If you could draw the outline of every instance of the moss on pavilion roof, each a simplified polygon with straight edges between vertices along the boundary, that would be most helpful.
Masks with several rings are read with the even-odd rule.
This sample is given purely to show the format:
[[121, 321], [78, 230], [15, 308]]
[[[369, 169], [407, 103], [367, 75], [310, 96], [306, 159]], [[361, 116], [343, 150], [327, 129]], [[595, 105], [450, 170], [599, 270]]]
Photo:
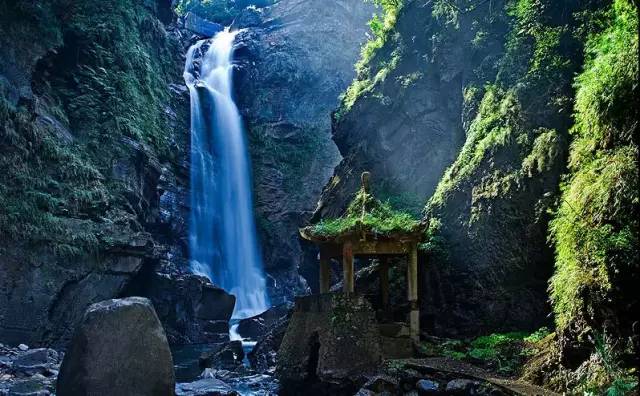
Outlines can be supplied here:
[[388, 202], [382, 202], [375, 198], [369, 191], [365, 182], [357, 193], [343, 216], [331, 219], [324, 219], [317, 223], [300, 229], [300, 233], [303, 238], [314, 241], [324, 241], [341, 240], [364, 235], [372, 237], [389, 239], [418, 238], [424, 229], [423, 225], [410, 214], [392, 209]]

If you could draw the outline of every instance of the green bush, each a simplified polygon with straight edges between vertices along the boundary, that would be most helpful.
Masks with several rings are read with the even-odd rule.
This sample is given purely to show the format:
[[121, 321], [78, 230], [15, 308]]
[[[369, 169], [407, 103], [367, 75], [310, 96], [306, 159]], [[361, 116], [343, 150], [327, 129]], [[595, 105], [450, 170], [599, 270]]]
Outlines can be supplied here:
[[228, 0], [180, 0], [176, 6], [176, 12], [180, 15], [184, 15], [191, 12], [203, 18], [220, 23], [227, 24], [231, 23], [234, 17], [237, 15], [238, 11], [233, 7], [233, 3]]
[[473, 173], [477, 170], [481, 163], [502, 147], [524, 141], [520, 137], [526, 135], [523, 125], [521, 105], [514, 91], [505, 92], [494, 86], [488, 86], [479, 107], [477, 116], [470, 126], [465, 143], [453, 165], [449, 167], [443, 176], [427, 205], [428, 212], [444, 205], [450, 194], [459, 189], [462, 183], [467, 182]]
[[621, 350], [620, 345], [616, 345], [616, 340], [610, 337], [606, 332], [602, 333], [595, 331], [592, 338], [594, 351], [589, 360], [577, 371], [576, 376], [577, 385], [574, 390], [588, 396], [604, 395], [611, 396], [621, 396], [635, 394], [632, 392], [638, 388], [638, 380], [633, 370], [628, 370], [623, 367]]
[[455, 359], [466, 361], [506, 375], [517, 375], [530, 356], [536, 353], [542, 340], [550, 334], [548, 328], [542, 328], [531, 334], [521, 332], [499, 333], [481, 336], [471, 340], [441, 340], [437, 342], [429, 342], [420, 344], [420, 351], [424, 354], [432, 356], [444, 356]]

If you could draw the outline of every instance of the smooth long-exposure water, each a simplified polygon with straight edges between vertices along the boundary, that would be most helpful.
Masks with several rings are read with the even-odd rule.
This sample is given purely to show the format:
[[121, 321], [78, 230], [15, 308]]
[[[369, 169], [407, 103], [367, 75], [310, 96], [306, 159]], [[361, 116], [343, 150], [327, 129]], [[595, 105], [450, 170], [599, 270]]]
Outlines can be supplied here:
[[234, 41], [237, 33], [226, 29], [211, 39], [198, 42], [188, 51], [184, 77], [191, 95], [191, 208], [189, 241], [191, 270], [206, 277], [237, 297], [233, 318], [239, 318], [253, 316], [268, 309], [268, 301], [261, 257], [258, 246], [253, 211], [250, 165], [246, 145], [242, 120], [232, 95], [232, 81]]

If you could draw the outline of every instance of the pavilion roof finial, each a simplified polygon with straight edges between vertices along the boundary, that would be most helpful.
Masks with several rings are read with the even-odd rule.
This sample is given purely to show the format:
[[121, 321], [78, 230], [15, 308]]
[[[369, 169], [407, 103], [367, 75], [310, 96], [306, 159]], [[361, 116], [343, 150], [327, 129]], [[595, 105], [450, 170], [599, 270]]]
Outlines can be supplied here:
[[[370, 179], [370, 172], [366, 171], [361, 174], [361, 187], [362, 191], [365, 195], [362, 201], [361, 216], [361, 221], [363, 221], [364, 217], [367, 212], [367, 207], [368, 195], [370, 194], [369, 190], [370, 184], [369, 185]], [[361, 240], [367, 239], [363, 230], [362, 230]]]
[[409, 213], [393, 210], [388, 202], [383, 203], [374, 197], [371, 190], [371, 173], [365, 170], [361, 175], [361, 187], [354, 195], [344, 214], [338, 218], [328, 219], [323, 219], [319, 222], [300, 229], [301, 236], [306, 239], [317, 242], [341, 241], [350, 240], [358, 242], [384, 239], [395, 240], [419, 240], [424, 229], [419, 221]]
[[371, 173], [368, 171], [366, 171], [362, 173], [361, 178], [361, 182], [362, 188], [365, 193], [369, 193], [370, 187], [370, 183]]

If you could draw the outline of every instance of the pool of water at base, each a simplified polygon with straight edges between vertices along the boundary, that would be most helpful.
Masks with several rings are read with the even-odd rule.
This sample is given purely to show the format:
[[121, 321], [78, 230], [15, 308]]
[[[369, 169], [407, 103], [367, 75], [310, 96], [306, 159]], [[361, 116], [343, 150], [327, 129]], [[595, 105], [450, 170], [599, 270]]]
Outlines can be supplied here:
[[[256, 342], [246, 341], [242, 343], [245, 354], [244, 367], [237, 372], [229, 372], [223, 371], [221, 377], [215, 376], [224, 382], [235, 391], [242, 396], [261, 396], [276, 395], [278, 387], [277, 380], [271, 376], [257, 373], [251, 370], [250, 363], [246, 356], [253, 348]], [[193, 344], [193, 345], [172, 346], [172, 352], [175, 370], [176, 379], [176, 383], [187, 383], [196, 381], [200, 379], [204, 369], [200, 367], [199, 360], [201, 354], [214, 348], [220, 344]]]

